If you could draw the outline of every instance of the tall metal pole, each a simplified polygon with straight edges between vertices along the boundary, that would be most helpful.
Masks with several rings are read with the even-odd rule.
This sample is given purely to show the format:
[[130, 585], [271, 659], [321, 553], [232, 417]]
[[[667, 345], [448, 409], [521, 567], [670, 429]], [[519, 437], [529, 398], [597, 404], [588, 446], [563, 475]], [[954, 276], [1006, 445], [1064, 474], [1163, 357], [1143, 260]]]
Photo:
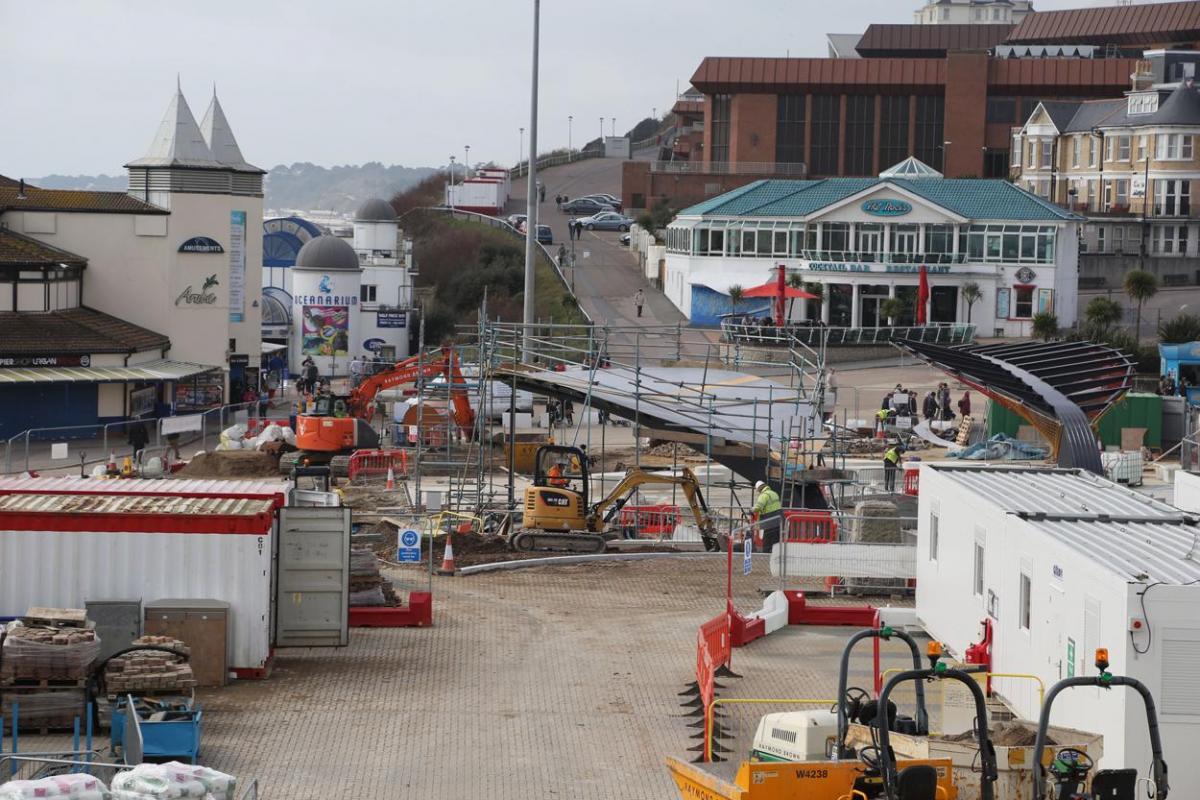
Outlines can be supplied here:
[[469, 154], [470, 146], [465, 144], [464, 149], [465, 156], [463, 165], [464, 167], [464, 183], [469, 175], [468, 173], [469, 169]]
[[615, 139], [615, 118], [614, 116], [611, 120], [612, 130], [612, 134], [611, 134]]
[[[534, 0], [531, 87], [530, 134], [529, 161], [527, 176], [527, 217], [532, 221], [535, 217], [537, 195], [536, 180], [536, 172], [538, 105], [538, 68], [540, 0]], [[528, 358], [531, 349], [530, 326], [534, 323], [535, 309], [535, 272], [536, 224], [527, 224], [526, 239], [523, 320], [525, 326], [523, 336], [523, 351]]]
[[520, 132], [519, 139], [519, 146], [517, 166], [519, 166], [520, 161], [523, 156], [524, 152], [524, 134], [525, 128], [520, 126], [519, 131]]
[[572, 130], [573, 116], [569, 114], [568, 119], [568, 161], [572, 161]]

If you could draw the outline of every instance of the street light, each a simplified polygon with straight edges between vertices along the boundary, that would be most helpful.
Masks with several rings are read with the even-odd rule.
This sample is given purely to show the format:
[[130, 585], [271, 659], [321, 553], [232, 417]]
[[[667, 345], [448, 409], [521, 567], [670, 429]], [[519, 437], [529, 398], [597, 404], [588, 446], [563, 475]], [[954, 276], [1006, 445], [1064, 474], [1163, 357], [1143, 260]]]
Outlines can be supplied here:
[[450, 175], [451, 183], [450, 181], [451, 191], [448, 193], [447, 204], [453, 211], [453, 193], [452, 189], [454, 186], [454, 176], [455, 156], [449, 156], [450, 168]]
[[469, 154], [470, 146], [465, 144], [464, 149], [465, 154], [464, 163], [464, 183], [468, 176], [469, 166]]
[[523, 354], [526, 360], [532, 359], [531, 327], [534, 321], [535, 311], [535, 263], [537, 220], [536, 158], [539, 84], [538, 79], [539, 52], [540, 0], [533, 0], [533, 25], [532, 50], [529, 164], [527, 174], [527, 221], [523, 297]]
[[604, 137], [603, 131], [604, 119], [606, 119], [602, 116], [598, 119], [600, 119], [600, 135], [601, 143], [603, 143]]
[[524, 152], [523, 137], [525, 129], [523, 126], [519, 128], [520, 133], [519, 142], [518, 161], [516, 162], [518, 167], [523, 153]]
[[612, 135], [615, 139], [615, 118], [614, 116], [611, 120], [612, 126]]
[[951, 141], [943, 141], [943, 159], [942, 172], [948, 174], [949, 160], [949, 149], [953, 142]]
[[569, 114], [568, 119], [568, 161], [571, 161], [572, 155], [572, 128], [573, 116]]

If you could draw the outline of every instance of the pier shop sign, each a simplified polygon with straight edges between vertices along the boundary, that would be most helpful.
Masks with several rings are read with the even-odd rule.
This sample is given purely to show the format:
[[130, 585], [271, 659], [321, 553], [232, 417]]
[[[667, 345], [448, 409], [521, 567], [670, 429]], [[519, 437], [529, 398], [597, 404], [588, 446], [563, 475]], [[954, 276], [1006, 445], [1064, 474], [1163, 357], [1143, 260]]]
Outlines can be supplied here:
[[[827, 272], [871, 273], [912, 274], [918, 274], [920, 270], [920, 265], [912, 264], [879, 264], [844, 262], [814, 262], [806, 263], [803, 268], [810, 271]], [[950, 265], [926, 265], [926, 274], [948, 274], [950, 270]]]

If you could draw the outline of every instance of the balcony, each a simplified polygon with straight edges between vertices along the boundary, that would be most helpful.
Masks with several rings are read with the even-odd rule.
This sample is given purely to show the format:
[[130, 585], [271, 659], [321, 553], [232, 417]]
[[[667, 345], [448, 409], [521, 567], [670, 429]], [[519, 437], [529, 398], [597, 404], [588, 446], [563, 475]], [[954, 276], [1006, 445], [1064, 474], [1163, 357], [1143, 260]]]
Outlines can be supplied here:
[[650, 166], [651, 173], [670, 174], [737, 175], [783, 176], [801, 178], [807, 175], [807, 165], [799, 162], [717, 162], [701, 163], [665, 161], [651, 161]]

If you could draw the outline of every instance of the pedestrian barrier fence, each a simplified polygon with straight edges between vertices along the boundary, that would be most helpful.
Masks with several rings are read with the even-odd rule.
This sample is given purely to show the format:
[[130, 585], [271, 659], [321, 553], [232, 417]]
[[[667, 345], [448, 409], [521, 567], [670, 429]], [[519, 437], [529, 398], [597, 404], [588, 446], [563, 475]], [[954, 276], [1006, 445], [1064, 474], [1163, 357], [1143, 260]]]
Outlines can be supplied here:
[[704, 708], [708, 709], [714, 700], [716, 671], [723, 666], [728, 667], [731, 659], [730, 615], [726, 612], [700, 625], [697, 637], [697, 651], [696, 678]]
[[867, 578], [916, 579], [916, 544], [914, 540], [906, 543], [868, 543], [829, 541], [813, 543], [784, 542], [775, 546], [770, 554], [769, 567], [772, 576], [779, 576], [781, 572], [789, 577], [802, 577], [821, 578], [828, 576], [838, 576], [842, 578]]
[[919, 496], [919, 469], [906, 469], [904, 473], [903, 489], [904, 495], [915, 496]]
[[656, 505], [628, 505], [621, 509], [617, 522], [618, 527], [624, 531], [632, 531], [634, 538], [671, 538], [681, 519], [681, 510], [678, 505], [666, 504]]
[[823, 511], [784, 511], [784, 527], [783, 540], [789, 543], [819, 543], [836, 542], [838, 534], [838, 524], [831, 512]]
[[395, 477], [407, 477], [409, 461], [407, 451], [402, 449], [396, 450], [357, 450], [351, 455], [348, 466], [348, 478], [352, 482], [360, 477], [379, 476], [386, 476], [390, 468]]

